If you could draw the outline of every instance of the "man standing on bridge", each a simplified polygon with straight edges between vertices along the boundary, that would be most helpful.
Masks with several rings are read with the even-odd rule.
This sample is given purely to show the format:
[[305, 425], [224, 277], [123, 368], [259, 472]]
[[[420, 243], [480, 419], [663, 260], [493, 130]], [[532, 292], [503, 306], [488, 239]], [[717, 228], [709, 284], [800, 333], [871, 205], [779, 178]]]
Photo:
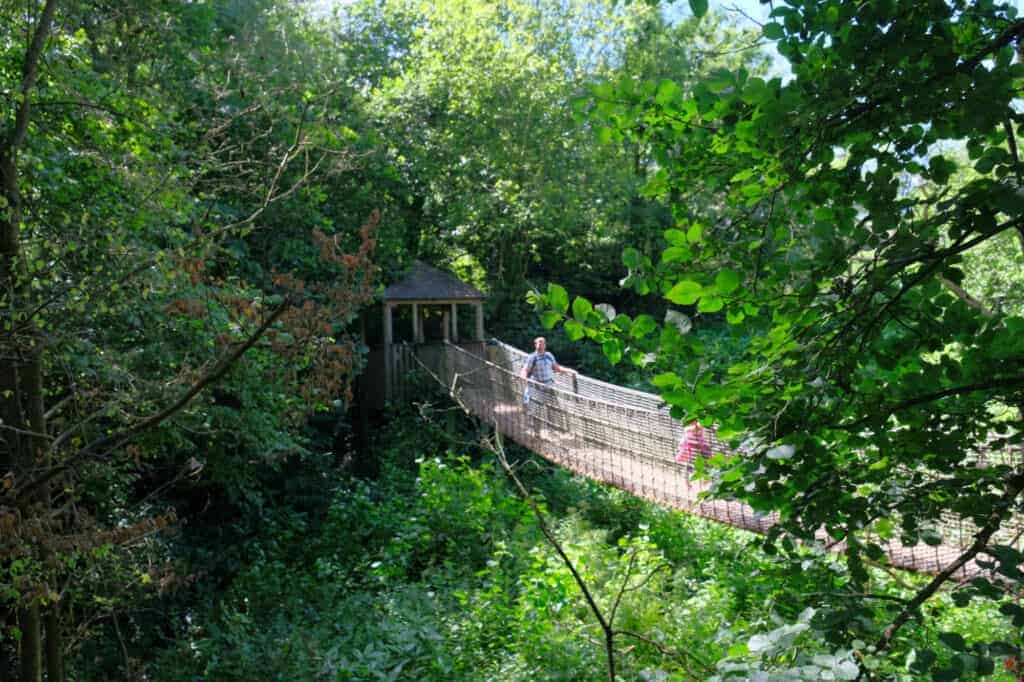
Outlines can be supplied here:
[[[534, 341], [535, 351], [528, 356], [521, 372], [523, 378], [537, 382], [529, 387], [529, 394], [528, 405], [533, 404], [540, 406], [547, 406], [547, 421], [552, 422], [553, 410], [556, 403], [556, 397], [553, 388], [555, 372], [573, 375], [578, 373], [574, 370], [559, 365], [552, 353], [546, 351], [546, 339], [538, 336]], [[528, 410], [533, 413], [532, 425], [535, 432], [539, 432], [539, 410]]]

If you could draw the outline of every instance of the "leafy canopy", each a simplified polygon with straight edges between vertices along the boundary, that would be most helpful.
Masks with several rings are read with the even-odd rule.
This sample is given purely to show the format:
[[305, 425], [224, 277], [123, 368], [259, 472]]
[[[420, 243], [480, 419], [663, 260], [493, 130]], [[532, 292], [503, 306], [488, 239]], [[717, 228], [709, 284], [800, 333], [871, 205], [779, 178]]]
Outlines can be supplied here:
[[[611, 362], [654, 363], [654, 382], [676, 415], [713, 424], [748, 453], [724, 464], [715, 492], [781, 511], [780, 532], [812, 542], [819, 528], [846, 542], [851, 584], [866, 586], [865, 559], [884, 560], [880, 543], [893, 536], [908, 544], [938, 542], [936, 529], [944, 518], [977, 529], [979, 539], [963, 558], [978, 557], [1003, 578], [1018, 578], [1019, 551], [1008, 546], [1011, 530], [1001, 528], [1012, 510], [1020, 510], [1024, 476], [1013, 452], [1023, 441], [1018, 422], [1024, 378], [1024, 320], [1012, 307], [987, 305], [981, 297], [1012, 297], [1012, 291], [967, 291], [964, 264], [990, 245], [1024, 247], [1024, 196], [1017, 138], [1021, 117], [1017, 100], [1024, 74], [1017, 50], [1024, 27], [1013, 6], [995, 2], [792, 0], [776, 6], [762, 32], [790, 62], [793, 78], [764, 80], [742, 69], [717, 71], [684, 96], [678, 87], [594, 89], [591, 115], [617, 139], [639, 139], [650, 146], [659, 168], [646, 190], [672, 208], [675, 223], [654, 252], [625, 249], [626, 287], [667, 300], [676, 323], [682, 311], [746, 339], [741, 356], [714, 357], [685, 324], [668, 323], [652, 334], [649, 317], [619, 315], [610, 321], [582, 303], [570, 311], [550, 291], [545, 321], [600, 342]], [[884, 649], [919, 601], [891, 613], [895, 628], [873, 627]], [[965, 596], [1002, 594], [982, 579]], [[941, 583], [941, 577], [917, 596], [926, 600]], [[977, 466], [978, 450], [985, 450], [987, 466]], [[834, 627], [850, 632], [849, 620]], [[973, 172], [957, 175], [966, 162]]]

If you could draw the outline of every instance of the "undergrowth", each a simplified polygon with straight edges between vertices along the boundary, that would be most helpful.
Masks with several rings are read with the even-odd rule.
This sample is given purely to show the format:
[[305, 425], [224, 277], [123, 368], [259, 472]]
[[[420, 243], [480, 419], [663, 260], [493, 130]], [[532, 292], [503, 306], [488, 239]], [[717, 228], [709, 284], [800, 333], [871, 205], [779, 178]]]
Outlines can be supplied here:
[[[178, 635], [149, 667], [150, 678], [172, 682], [197, 680], [599, 680], [607, 677], [600, 631], [569, 572], [542, 535], [530, 507], [516, 494], [492, 456], [471, 444], [476, 426], [454, 419], [445, 430], [428, 410], [399, 414], [377, 438], [382, 473], [377, 480], [341, 479], [323, 518], [314, 525], [298, 515], [277, 514], [247, 546], [250, 562], [217, 599], [189, 615]], [[828, 642], [815, 629], [816, 620], [835, 612], [818, 607], [844, 588], [841, 567], [828, 561], [808, 561], [801, 565], [762, 552], [750, 534], [648, 504], [622, 492], [572, 476], [519, 449], [511, 452], [519, 474], [535, 494], [562, 544], [606, 612], [620, 598], [614, 627], [643, 636], [618, 639], [619, 680], [691, 680], [733, 676], [737, 679], [815, 679], [848, 677], [858, 660], [868, 661], [879, 678], [913, 680], [915, 652], [941, 648], [935, 637], [943, 626], [955, 625], [966, 638], [990, 636], [1000, 619], [977, 609], [956, 609], [944, 595], [930, 608], [940, 630], [912, 627], [896, 655], [877, 659], [862, 641]], [[875, 587], [897, 594], [916, 585], [913, 575], [895, 578], [879, 570]], [[452, 451], [450, 435], [464, 444]]]

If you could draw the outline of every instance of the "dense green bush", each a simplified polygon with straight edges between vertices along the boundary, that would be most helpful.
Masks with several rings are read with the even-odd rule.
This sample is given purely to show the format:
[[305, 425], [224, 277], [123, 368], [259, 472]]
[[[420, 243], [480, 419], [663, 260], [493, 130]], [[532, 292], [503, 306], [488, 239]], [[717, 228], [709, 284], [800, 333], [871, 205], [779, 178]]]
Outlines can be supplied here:
[[[342, 481], [318, 522], [293, 512], [271, 519], [245, 548], [246, 564], [224, 593], [190, 612], [181, 632], [150, 666], [151, 678], [162, 680], [454, 680], [580, 680], [606, 677], [601, 631], [568, 570], [544, 538], [529, 505], [516, 494], [493, 457], [477, 452], [472, 458], [446, 453], [445, 432], [422, 411], [401, 413], [378, 437], [383, 472], [379, 479]], [[511, 454], [557, 537], [607, 614], [619, 598], [614, 627], [643, 637], [617, 636], [619, 678], [676, 680], [751, 677], [759, 671], [789, 679], [820, 679], [825, 670], [842, 678], [855, 660], [872, 658], [863, 641], [842, 645], [827, 641], [816, 605], [826, 605], [846, 588], [841, 572], [800, 566], [757, 550], [747, 533], [651, 505], [625, 493], [578, 478], [516, 449]], [[931, 606], [937, 627], [962, 632], [969, 642], [997, 635], [996, 610], [958, 609], [946, 595]], [[940, 646], [938, 630], [919, 628], [909, 632], [902, 670], [880, 660], [872, 663], [887, 676], [915, 679], [915, 656]], [[897, 597], [909, 595], [919, 578], [872, 572], [874, 590]]]

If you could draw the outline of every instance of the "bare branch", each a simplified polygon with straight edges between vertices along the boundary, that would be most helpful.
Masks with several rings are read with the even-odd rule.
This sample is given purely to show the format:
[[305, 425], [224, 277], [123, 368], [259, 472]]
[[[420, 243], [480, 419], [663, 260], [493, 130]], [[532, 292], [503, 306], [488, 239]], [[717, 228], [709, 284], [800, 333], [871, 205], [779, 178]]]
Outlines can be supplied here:
[[662, 655], [691, 661], [699, 666], [706, 672], [713, 672], [713, 667], [691, 651], [671, 649], [660, 643], [648, 637], [631, 631], [621, 630], [616, 630], [615, 634], [633, 638], [655, 647]]
[[983, 303], [969, 294], [965, 289], [950, 280], [941, 276], [937, 276], [937, 279], [948, 289], [968, 305], [982, 313], [986, 317], [993, 317], [994, 313], [987, 309]]
[[500, 431], [495, 431], [495, 446], [493, 450], [503, 468], [524, 500], [530, 507], [533, 512], [542, 533], [555, 550], [570, 572], [605, 635], [605, 645], [608, 664], [608, 676], [609, 682], [615, 682], [614, 633], [610, 622], [605, 617], [582, 577], [547, 524], [543, 513], [508, 463], [502, 442]]
[[760, 22], [755, 19], [749, 14], [737, 5], [730, 5], [728, 6], [724, 6], [724, 9], [729, 12], [738, 13], [752, 23], [759, 27], [763, 28], [764, 24]]
[[21, 428], [5, 424], [0, 419], [0, 429], [6, 430], [23, 435], [49, 440], [52, 437], [47, 434]]
[[627, 566], [626, 571], [610, 612], [609, 617], [609, 622], [614, 622], [615, 616], [625, 593], [638, 557], [638, 551], [635, 547], [631, 552], [629, 562]]

